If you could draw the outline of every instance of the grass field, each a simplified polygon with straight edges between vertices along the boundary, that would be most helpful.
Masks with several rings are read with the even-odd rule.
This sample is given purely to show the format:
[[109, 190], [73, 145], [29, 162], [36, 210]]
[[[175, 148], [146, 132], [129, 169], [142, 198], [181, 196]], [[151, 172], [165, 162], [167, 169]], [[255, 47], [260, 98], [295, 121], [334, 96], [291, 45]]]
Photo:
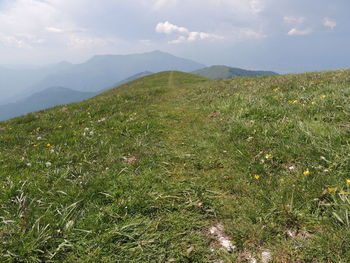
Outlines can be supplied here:
[[[165, 72], [149, 76], [112, 90], [90, 100], [79, 103], [58, 107], [0, 123], [0, 262], [253, 262], [252, 258], [267, 262], [262, 253], [272, 258], [271, 262], [350, 262], [350, 191], [350, 70], [271, 77], [239, 78], [229, 80], [215, 81], [179, 72]], [[231, 253], [224, 250], [209, 229], [220, 223], [235, 247]]]

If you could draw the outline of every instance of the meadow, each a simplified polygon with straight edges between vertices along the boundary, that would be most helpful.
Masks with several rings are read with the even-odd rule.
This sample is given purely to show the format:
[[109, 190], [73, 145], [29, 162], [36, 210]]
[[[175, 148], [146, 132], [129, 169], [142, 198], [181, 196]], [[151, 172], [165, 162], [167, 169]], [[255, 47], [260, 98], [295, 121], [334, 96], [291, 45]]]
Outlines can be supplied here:
[[[254, 262], [264, 262], [264, 253], [271, 257], [270, 262], [350, 262], [350, 173], [350, 70], [263, 77], [245, 77], [216, 81], [180, 72], [164, 72], [148, 76], [111, 90], [84, 102], [61, 106], [0, 123], [0, 262]], [[223, 249], [215, 236], [210, 234], [210, 228], [221, 224], [233, 245], [231, 252]]]

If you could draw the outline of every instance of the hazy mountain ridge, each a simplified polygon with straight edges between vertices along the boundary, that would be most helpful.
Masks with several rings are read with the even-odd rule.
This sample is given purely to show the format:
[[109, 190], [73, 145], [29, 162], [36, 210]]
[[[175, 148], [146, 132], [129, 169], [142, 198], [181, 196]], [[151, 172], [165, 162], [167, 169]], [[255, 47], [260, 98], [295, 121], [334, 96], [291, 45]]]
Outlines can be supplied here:
[[205, 65], [186, 59], [177, 57], [165, 52], [157, 51], [147, 53], [124, 55], [99, 55], [95, 56], [83, 63], [77, 64], [73, 64], [64, 61], [57, 64], [35, 69], [19, 70], [0, 68], [0, 100], [0, 104], [3, 104], [17, 101], [37, 92], [44, 90], [50, 87], [64, 87], [79, 91], [94, 92], [106, 87], [110, 87], [127, 78], [141, 72], [158, 72], [168, 70], [178, 70], [188, 72], [203, 68]]
[[177, 57], [170, 54], [158, 51], [157, 51], [147, 53], [126, 55], [98, 55], [93, 57], [84, 63], [73, 65], [67, 69], [54, 74], [49, 75], [39, 83], [30, 88], [33, 91], [39, 91], [51, 86], [60, 86], [82, 91], [97, 91], [104, 87], [110, 86], [131, 76], [140, 72], [150, 71], [151, 72], [158, 72], [168, 70], [178, 70], [188, 72], [204, 67], [203, 65], [190, 60]]
[[128, 82], [130, 82], [142, 77], [152, 74], [151, 72], [141, 72], [119, 82], [114, 85], [100, 90], [95, 92], [85, 92], [73, 90], [68, 88], [60, 87], [54, 87], [43, 90], [35, 93], [31, 95], [16, 102], [11, 103], [3, 105], [0, 105], [0, 121], [2, 121], [23, 115], [33, 112], [42, 110], [50, 108], [55, 106], [77, 102], [93, 97], [99, 94], [108, 90], [119, 86]]
[[[20, 69], [4, 67], [0, 67], [0, 105], [10, 103], [23, 98], [33, 93], [28, 92], [31, 88], [39, 82], [43, 80], [46, 76], [52, 74], [65, 70], [69, 69], [73, 64], [66, 62], [59, 62], [61, 63], [49, 65], [45, 67], [40, 67], [24, 69]], [[51, 86], [45, 87], [47, 88]]]
[[49, 88], [29, 96], [28, 98], [18, 101], [18, 102], [0, 106], [0, 121], [23, 115], [32, 112], [47, 109], [56, 106], [76, 102], [93, 97], [98, 94], [91, 92], [83, 92], [61, 87], [52, 87], [54, 88]]
[[193, 71], [192, 74], [193, 74], [217, 80], [222, 79], [228, 79], [236, 77], [247, 76], [253, 77], [254, 76], [274, 76], [279, 75], [278, 73], [270, 71], [263, 71], [247, 70], [239, 68], [235, 68], [222, 65], [216, 65], [208, 67], [199, 70]]

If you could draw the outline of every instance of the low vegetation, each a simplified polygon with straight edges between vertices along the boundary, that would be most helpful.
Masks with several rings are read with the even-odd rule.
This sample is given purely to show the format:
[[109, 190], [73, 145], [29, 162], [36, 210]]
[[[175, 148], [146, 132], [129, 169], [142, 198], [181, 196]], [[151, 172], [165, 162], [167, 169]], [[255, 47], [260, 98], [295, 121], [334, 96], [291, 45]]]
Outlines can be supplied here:
[[250, 76], [248, 77], [263, 76], [274, 76], [278, 75], [277, 73], [270, 71], [259, 71], [247, 70], [239, 68], [234, 68], [226, 66], [221, 65], [218, 65], [209, 67], [197, 70], [191, 73], [200, 76], [205, 77], [216, 80], [226, 79], [230, 79], [236, 77], [245, 77]]
[[[340, 71], [271, 77], [237, 78], [230, 80], [215, 81], [179, 72], [165, 72], [145, 77], [84, 102], [58, 107], [0, 123], [0, 262], [252, 262], [253, 258], [266, 261], [272, 257], [272, 262], [350, 262], [349, 190], [350, 184], [350, 71]], [[215, 237], [230, 239], [229, 250], [222, 249]]]

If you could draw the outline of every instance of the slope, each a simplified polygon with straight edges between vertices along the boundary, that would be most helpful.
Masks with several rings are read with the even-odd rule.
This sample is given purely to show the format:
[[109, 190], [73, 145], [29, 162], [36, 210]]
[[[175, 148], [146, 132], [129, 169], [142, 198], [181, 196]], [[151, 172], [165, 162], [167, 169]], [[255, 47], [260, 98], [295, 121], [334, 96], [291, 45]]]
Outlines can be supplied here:
[[[243, 78], [221, 81], [214, 81], [179, 72], [165, 72], [148, 76], [102, 94], [90, 100], [33, 114], [0, 124], [0, 138], [1, 218], [0, 252], [1, 262], [223, 262], [233, 262], [272, 257], [275, 262], [349, 262], [350, 255], [347, 239], [350, 237], [347, 194], [349, 190], [349, 107], [350, 85], [349, 70], [273, 77]], [[220, 222], [235, 247], [231, 253], [225, 252], [217, 241], [218, 234], [211, 235], [209, 229]]]
[[213, 66], [197, 70], [191, 73], [193, 74], [217, 80], [222, 79], [230, 79], [235, 77], [250, 76], [250, 77], [255, 76], [274, 76], [278, 75], [277, 73], [270, 71], [258, 71], [246, 70], [238, 68], [234, 68], [226, 66], [216, 65], [217, 66]]

